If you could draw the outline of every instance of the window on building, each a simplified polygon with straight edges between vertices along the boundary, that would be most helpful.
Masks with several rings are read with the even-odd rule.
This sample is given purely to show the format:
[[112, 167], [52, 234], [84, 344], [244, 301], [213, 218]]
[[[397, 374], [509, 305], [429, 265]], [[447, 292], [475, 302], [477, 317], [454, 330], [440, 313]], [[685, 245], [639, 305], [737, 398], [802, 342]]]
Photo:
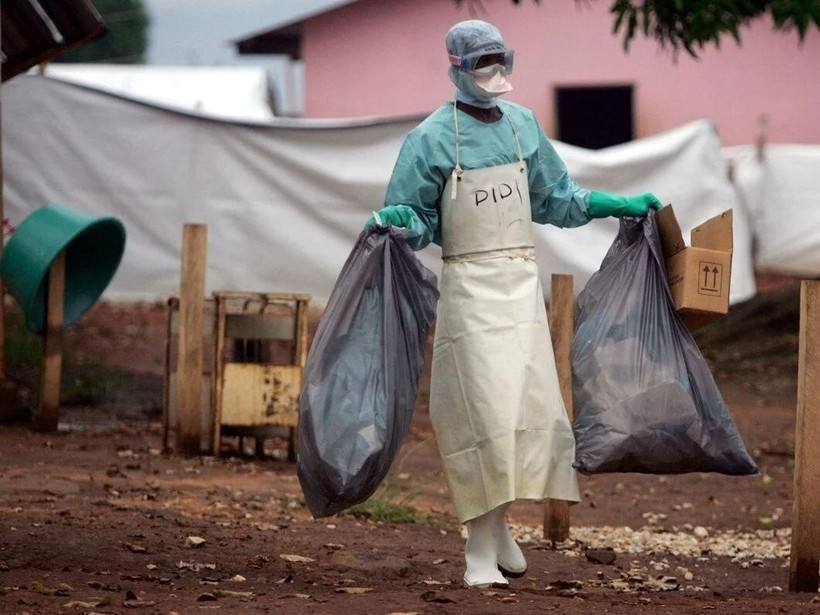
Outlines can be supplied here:
[[601, 85], [599, 86], [557, 86], [555, 90], [557, 139], [566, 143], [589, 149], [599, 149], [633, 140], [633, 85]]

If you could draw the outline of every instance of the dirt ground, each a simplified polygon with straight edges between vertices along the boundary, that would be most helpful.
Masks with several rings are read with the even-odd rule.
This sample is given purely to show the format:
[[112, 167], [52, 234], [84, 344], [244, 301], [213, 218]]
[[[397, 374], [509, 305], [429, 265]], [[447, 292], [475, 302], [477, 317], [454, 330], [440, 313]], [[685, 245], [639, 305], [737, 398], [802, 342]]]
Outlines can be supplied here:
[[[267, 457], [260, 459], [238, 450], [218, 457], [185, 457], [162, 450], [162, 381], [166, 312], [163, 304], [99, 304], [69, 331], [61, 424], [58, 433], [38, 433], [18, 414], [0, 425], [0, 613], [37, 613], [294, 613], [329, 614], [542, 613], [798, 613], [820, 612], [820, 596], [788, 591], [796, 387], [798, 307], [796, 283], [762, 281], [757, 299], [734, 308], [728, 317], [697, 336], [746, 444], [762, 471], [759, 476], [739, 478], [712, 474], [668, 476], [613, 474], [580, 477], [583, 501], [571, 509], [572, 539], [557, 545], [542, 540], [543, 505], [518, 502], [509, 514], [530, 566], [526, 575], [501, 590], [470, 590], [462, 586], [464, 537], [451, 508], [424, 401], [425, 377], [412, 428], [378, 499], [416, 510], [415, 523], [386, 522], [347, 513], [314, 521], [305, 507], [293, 463], [287, 461], [285, 441], [267, 440]], [[88, 377], [111, 382], [94, 396], [83, 395]], [[9, 367], [11, 384], [32, 378], [31, 369]], [[15, 384], [15, 400], [31, 405], [31, 394]]]

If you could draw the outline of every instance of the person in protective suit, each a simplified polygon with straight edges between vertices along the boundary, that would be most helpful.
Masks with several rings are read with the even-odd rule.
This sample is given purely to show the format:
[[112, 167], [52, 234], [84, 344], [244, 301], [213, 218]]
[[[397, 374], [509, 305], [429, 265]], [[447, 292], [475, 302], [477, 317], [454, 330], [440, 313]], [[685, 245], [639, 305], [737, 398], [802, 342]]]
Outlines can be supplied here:
[[528, 564], [506, 525], [506, 510], [514, 500], [554, 498], [573, 502], [580, 501], [574, 463], [574, 439], [561, 396], [547, 322], [546, 310], [535, 257], [533, 222], [577, 228], [595, 218], [645, 215], [662, 204], [652, 193], [627, 197], [582, 189], [572, 179], [531, 110], [497, 97], [510, 91], [514, 52], [506, 47], [498, 29], [485, 21], [469, 20], [455, 24], [446, 35], [450, 78], [456, 86], [455, 100], [439, 107], [405, 137], [387, 189], [384, 206], [378, 213], [381, 223], [408, 229], [407, 243], [416, 251], [433, 241], [442, 247], [443, 263], [434, 343], [430, 397], [430, 415], [456, 513], [467, 528], [465, 584], [472, 586], [508, 585], [507, 577], [523, 576]]

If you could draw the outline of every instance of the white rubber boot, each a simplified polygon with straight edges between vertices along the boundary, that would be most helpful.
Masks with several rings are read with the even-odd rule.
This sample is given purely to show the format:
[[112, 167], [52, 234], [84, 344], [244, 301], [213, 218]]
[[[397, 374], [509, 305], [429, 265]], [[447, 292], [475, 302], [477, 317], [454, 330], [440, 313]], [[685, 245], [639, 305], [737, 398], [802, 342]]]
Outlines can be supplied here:
[[488, 514], [492, 516], [493, 532], [496, 543], [497, 557], [497, 567], [505, 577], [518, 578], [524, 575], [527, 569], [527, 563], [520, 548], [511, 535], [506, 518], [506, 512], [511, 503], [507, 503], [495, 509]]
[[465, 550], [466, 570], [464, 577], [465, 584], [469, 587], [485, 588], [490, 587], [506, 587], [508, 583], [507, 579], [502, 575], [497, 566], [498, 554], [496, 546], [497, 542], [494, 534], [493, 511], [466, 522], [468, 536]]

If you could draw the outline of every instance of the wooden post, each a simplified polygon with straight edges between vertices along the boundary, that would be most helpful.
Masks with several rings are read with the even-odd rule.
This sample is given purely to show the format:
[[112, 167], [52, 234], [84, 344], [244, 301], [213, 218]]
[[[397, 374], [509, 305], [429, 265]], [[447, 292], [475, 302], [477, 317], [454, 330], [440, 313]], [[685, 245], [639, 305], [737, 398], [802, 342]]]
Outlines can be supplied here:
[[[308, 299], [306, 297], [296, 300], [296, 316], [295, 335], [296, 341], [294, 349], [295, 356], [292, 362], [301, 368], [300, 377], [300, 388], [304, 378], [304, 371], [308, 349]], [[298, 441], [298, 425], [291, 427], [288, 445], [288, 461], [297, 461]]]
[[65, 290], [65, 252], [61, 251], [50, 266], [47, 276], [46, 303], [45, 301], [46, 321], [43, 336], [43, 350], [40, 397], [36, 425], [37, 429], [44, 431], [57, 431], [59, 418], [59, 403], [63, 348], [64, 300]]
[[308, 351], [308, 345], [307, 341], [308, 335], [308, 302], [307, 298], [297, 298], [295, 301], [296, 306], [295, 317], [295, 327], [294, 336], [295, 340], [294, 351], [294, 355], [292, 358], [292, 363], [304, 368], [306, 363], [306, 358]]
[[789, 590], [795, 592], [817, 592], [820, 566], [820, 466], [820, 324], [820, 281], [805, 281], [801, 283], [801, 298], [798, 370], [793, 512], [789, 586]]
[[[178, 307], [178, 298], [170, 297], [167, 302], [166, 338], [164, 348], [163, 400], [163, 407], [162, 416], [163, 420], [162, 447], [163, 452], [167, 452], [170, 450], [169, 443], [169, 433], [171, 425], [171, 418], [170, 414], [172, 393], [171, 388], [172, 337], [174, 328], [173, 323]], [[172, 394], [176, 395], [176, 391]]]
[[177, 448], [185, 455], [199, 455], [201, 448], [203, 345], [203, 330], [207, 226], [199, 224], [185, 224], [183, 234], [181, 268], [179, 338], [177, 372], [178, 398], [178, 411]]
[[[5, 381], [6, 367], [5, 347], [6, 329], [5, 298], [5, 290], [1, 279], [0, 282], [0, 382]], [[0, 127], [0, 258], [4, 249], [4, 239], [3, 235], [5, 231], [1, 221], [5, 218], [4, 193], [4, 181], [2, 147], [2, 130]], [[0, 98], [0, 126], [2, 126], [2, 101]], [[2, 43], [2, 28], [0, 28], [0, 46]], [[0, 63], [0, 76], [2, 73], [2, 66]]]
[[[574, 330], [574, 305], [573, 276], [569, 275], [553, 274], [551, 280], [551, 290], [549, 308], [549, 325], [561, 393], [570, 423], [573, 419], [572, 380], [570, 360], [571, 347]], [[569, 538], [570, 523], [569, 502], [562, 500], [546, 499], [544, 510], [544, 538], [554, 542], [563, 542]]]
[[[216, 326], [215, 335], [212, 377], [212, 384], [211, 405], [213, 410], [212, 443], [213, 454], [218, 457], [221, 453], [222, 398], [225, 343], [227, 315], [227, 296], [223, 293], [214, 293]], [[240, 450], [243, 448], [240, 441]]]

